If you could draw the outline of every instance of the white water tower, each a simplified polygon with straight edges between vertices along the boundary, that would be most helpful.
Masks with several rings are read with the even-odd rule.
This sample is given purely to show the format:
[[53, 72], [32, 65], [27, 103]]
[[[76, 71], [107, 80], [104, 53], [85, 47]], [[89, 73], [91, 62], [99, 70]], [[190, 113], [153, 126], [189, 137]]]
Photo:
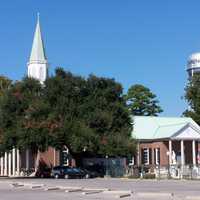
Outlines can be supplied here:
[[200, 73], [200, 52], [196, 52], [198, 53], [193, 53], [189, 58], [187, 64], [187, 71], [189, 76], [189, 80], [195, 73]]

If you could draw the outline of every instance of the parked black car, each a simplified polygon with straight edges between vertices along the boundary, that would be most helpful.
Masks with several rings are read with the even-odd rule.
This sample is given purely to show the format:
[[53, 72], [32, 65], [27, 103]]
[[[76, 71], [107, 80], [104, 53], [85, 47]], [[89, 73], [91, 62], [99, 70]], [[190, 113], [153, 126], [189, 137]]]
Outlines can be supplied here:
[[93, 178], [100, 177], [100, 174], [98, 172], [90, 170], [83, 168], [80, 169], [85, 173], [84, 179], [85, 177], [86, 179], [89, 178]]
[[95, 165], [91, 166], [85, 166], [84, 169], [88, 171], [90, 175], [90, 178], [100, 177], [104, 177], [105, 173], [104, 169], [100, 166], [98, 165]]
[[46, 167], [44, 168], [39, 168], [36, 173], [36, 177], [43, 178], [50, 178], [51, 176], [51, 168]]
[[52, 176], [55, 178], [67, 178], [65, 179], [72, 178], [84, 178], [86, 175], [86, 173], [82, 170], [78, 168], [71, 167], [65, 166], [57, 166], [53, 168], [52, 172]]

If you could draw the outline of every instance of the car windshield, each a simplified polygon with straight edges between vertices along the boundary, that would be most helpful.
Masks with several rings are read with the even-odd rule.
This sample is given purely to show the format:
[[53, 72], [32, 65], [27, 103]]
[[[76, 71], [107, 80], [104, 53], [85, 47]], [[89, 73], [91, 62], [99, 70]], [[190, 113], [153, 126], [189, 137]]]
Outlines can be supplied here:
[[74, 171], [73, 170], [72, 168], [65, 168], [65, 171], [70, 172]]
[[80, 170], [76, 168], [74, 168], [72, 169], [76, 172], [79, 172]]

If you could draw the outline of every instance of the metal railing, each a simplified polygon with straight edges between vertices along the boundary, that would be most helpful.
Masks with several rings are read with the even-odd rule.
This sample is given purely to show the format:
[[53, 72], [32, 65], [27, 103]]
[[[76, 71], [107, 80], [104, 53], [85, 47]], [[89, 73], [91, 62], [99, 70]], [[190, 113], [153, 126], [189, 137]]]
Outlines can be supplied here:
[[127, 177], [136, 178], [147, 178], [166, 179], [200, 179], [200, 165], [167, 165], [163, 166], [157, 165], [142, 165], [140, 166], [128, 166], [126, 170], [126, 175]]

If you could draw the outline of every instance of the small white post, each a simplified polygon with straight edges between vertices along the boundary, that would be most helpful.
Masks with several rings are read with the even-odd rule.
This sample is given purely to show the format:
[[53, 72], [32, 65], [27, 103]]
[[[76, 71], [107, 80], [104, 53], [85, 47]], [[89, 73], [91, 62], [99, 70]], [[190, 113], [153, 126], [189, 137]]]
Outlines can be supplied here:
[[17, 149], [17, 174], [19, 177], [20, 173], [20, 156], [19, 149]]
[[11, 176], [11, 152], [9, 152], [8, 157], [8, 175]]
[[4, 162], [3, 157], [3, 155], [0, 159], [1, 165], [1, 171], [0, 175], [3, 176], [4, 174], [4, 168], [3, 163], [4, 165], [3, 160]]
[[13, 148], [12, 153], [12, 175], [15, 176], [16, 168], [16, 153], [15, 148]]
[[192, 143], [192, 154], [193, 162], [193, 166], [196, 166], [196, 147], [195, 140], [193, 140]]
[[5, 152], [4, 161], [4, 176], [5, 176], [9, 175], [6, 173], [8, 172], [7, 169], [7, 156], [8, 156], [7, 152]]

